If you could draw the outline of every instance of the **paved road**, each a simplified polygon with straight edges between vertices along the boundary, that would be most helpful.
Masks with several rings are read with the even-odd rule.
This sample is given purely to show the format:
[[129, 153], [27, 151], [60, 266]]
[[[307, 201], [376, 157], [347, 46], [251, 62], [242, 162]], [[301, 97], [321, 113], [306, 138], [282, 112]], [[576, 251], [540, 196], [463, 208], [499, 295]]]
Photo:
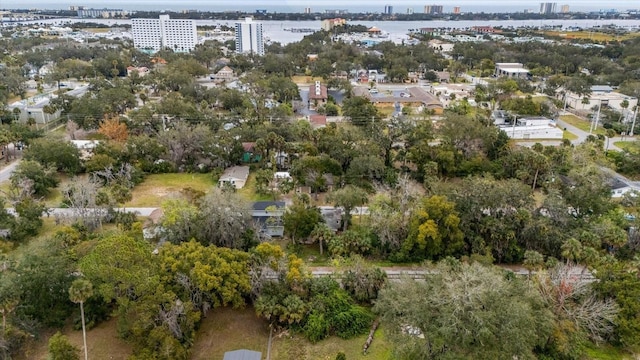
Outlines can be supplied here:
[[[433, 274], [434, 270], [421, 267], [380, 267], [387, 275], [390, 280], [398, 280], [404, 278], [423, 279], [428, 275]], [[314, 277], [319, 277], [335, 275], [339, 276], [342, 270], [331, 267], [308, 267]], [[593, 275], [589, 270], [584, 271], [582, 266], [577, 266], [571, 269], [571, 273], [572, 277], [583, 279], [590, 282], [595, 280]], [[530, 274], [529, 270], [519, 265], [497, 265], [504, 269], [512, 272], [517, 275], [526, 276]], [[536, 273], [533, 270], [531, 274]]]
[[[572, 144], [578, 144], [584, 142], [590, 134], [586, 131], [582, 130], [563, 121], [558, 119], [557, 123], [560, 128], [566, 128], [570, 132], [579, 137], [573, 141], [572, 139]], [[614, 137], [609, 140], [609, 146], [608, 150], [622, 151], [622, 149], [614, 145], [615, 142], [622, 141], [634, 141], [638, 140], [634, 137], [628, 137], [628, 136], [624, 138], [620, 137]], [[607, 146], [607, 142], [605, 139], [604, 145]]]
[[[136, 213], [140, 216], [148, 216], [154, 211], [158, 209], [154, 207], [134, 207], [130, 208], [116, 208], [116, 210], [121, 212], [125, 211], [129, 213]], [[71, 216], [75, 215], [73, 209], [65, 208], [49, 208], [48, 211], [49, 216], [52, 215], [67, 216]], [[14, 208], [7, 208], [7, 211], [11, 214], [16, 214]]]
[[17, 166], [20, 162], [20, 160], [15, 160], [15, 161], [0, 170], [0, 182], [8, 181], [10, 179], [11, 175]]

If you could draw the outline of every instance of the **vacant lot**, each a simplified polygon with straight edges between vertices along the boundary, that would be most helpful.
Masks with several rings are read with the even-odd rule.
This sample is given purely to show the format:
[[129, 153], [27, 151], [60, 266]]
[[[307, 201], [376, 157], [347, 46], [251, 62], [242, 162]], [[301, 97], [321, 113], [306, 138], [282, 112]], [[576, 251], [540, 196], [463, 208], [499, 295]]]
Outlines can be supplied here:
[[[123, 340], [118, 338], [116, 330], [117, 320], [112, 319], [102, 323], [92, 329], [87, 331], [87, 345], [89, 358], [94, 359], [125, 360], [132, 354], [132, 347]], [[27, 347], [24, 355], [16, 359], [23, 360], [47, 360], [47, 347], [49, 339], [56, 331], [48, 331]], [[83, 342], [82, 337], [82, 331], [73, 330], [69, 325], [61, 332], [68, 337], [70, 342], [79, 349], [82, 349]]]
[[[212, 311], [203, 321], [197, 335], [192, 351], [192, 360], [222, 359], [224, 352], [239, 349], [248, 349], [262, 352], [264, 358], [266, 358], [269, 335], [269, 327], [267, 322], [257, 317], [252, 307], [241, 309], [222, 308]], [[300, 336], [286, 332], [274, 332], [271, 351], [271, 360], [317, 360], [334, 359], [338, 352], [343, 351], [349, 359], [386, 360], [391, 359], [390, 345], [385, 339], [382, 331], [378, 330], [368, 355], [362, 355], [362, 347], [367, 335], [348, 340], [344, 340], [334, 337], [312, 344]]]
[[125, 205], [128, 207], [160, 207], [163, 201], [180, 195], [183, 190], [190, 188], [197, 191], [208, 192], [215, 184], [211, 174], [181, 174], [160, 174], [150, 175], [145, 178], [144, 182], [138, 185], [133, 189], [132, 200]]

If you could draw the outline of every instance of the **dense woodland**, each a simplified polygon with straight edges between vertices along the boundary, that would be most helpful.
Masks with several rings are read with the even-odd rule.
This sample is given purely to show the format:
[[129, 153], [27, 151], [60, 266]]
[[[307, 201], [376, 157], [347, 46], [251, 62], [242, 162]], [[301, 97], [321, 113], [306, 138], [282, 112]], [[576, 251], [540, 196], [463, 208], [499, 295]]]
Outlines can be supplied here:
[[[168, 64], [160, 66], [129, 44], [103, 43], [83, 46], [47, 39], [1, 39], [4, 49], [0, 69], [2, 110], [11, 97], [26, 95], [27, 70], [54, 62], [53, 70], [35, 83], [54, 85], [61, 94], [45, 109], [52, 114], [61, 109], [67, 122], [63, 135], [16, 122], [12, 111], [3, 111], [0, 144], [10, 160], [9, 144], [20, 142], [26, 145], [3, 202], [20, 216], [0, 212], [0, 227], [9, 231], [0, 244], [0, 312], [2, 316], [0, 358], [10, 359], [44, 328], [57, 328], [72, 320], [90, 328], [111, 317], [117, 317], [119, 335], [135, 347], [131, 359], [187, 359], [200, 322], [213, 308], [250, 306], [277, 330], [289, 329], [316, 343], [330, 336], [348, 338], [368, 332], [377, 317], [395, 342], [394, 359], [480, 359], [499, 358], [582, 359], [589, 345], [607, 343], [632, 353], [640, 350], [640, 239], [637, 232], [638, 198], [636, 194], [612, 201], [609, 168], [635, 178], [640, 173], [640, 146], [633, 144], [621, 152], [606, 151], [604, 143], [627, 126], [613, 110], [603, 111], [604, 124], [613, 134], [589, 137], [583, 144], [519, 147], [489, 121], [490, 110], [499, 108], [526, 115], [554, 115], [562, 104], [553, 98], [534, 100], [535, 91], [552, 95], [560, 87], [588, 96], [591, 84], [612, 84], [628, 95], [640, 96], [640, 39], [609, 43], [603, 48], [583, 48], [568, 44], [457, 44], [450, 60], [421, 43], [412, 47], [383, 43], [374, 47], [383, 57], [350, 44], [329, 42], [329, 34], [319, 32], [290, 45], [271, 44], [265, 57], [229, 55], [229, 66], [242, 76], [243, 89], [200, 86], [196, 79], [220, 69], [221, 43], [202, 44], [192, 54], [158, 53]], [[293, 199], [283, 218], [287, 243], [283, 247], [261, 237], [251, 219], [249, 200], [227, 188], [202, 193], [185, 186], [182, 197], [163, 202], [162, 242], [144, 240], [140, 218], [112, 210], [127, 203], [146, 175], [179, 172], [210, 173], [215, 180], [227, 166], [242, 164], [243, 142], [253, 142], [260, 160], [251, 164], [257, 195]], [[466, 98], [453, 101], [441, 117], [409, 111], [390, 119], [366, 99], [352, 96], [350, 81], [332, 79], [332, 73], [360, 68], [383, 69], [392, 81], [404, 82], [410, 72], [450, 71], [454, 79], [465, 73], [489, 76], [496, 62], [523, 62], [534, 74], [534, 82], [498, 79], [476, 89], [475, 100], [488, 106], [472, 108]], [[319, 76], [346, 96], [342, 103], [331, 101], [319, 112], [346, 116], [349, 121], [316, 129], [297, 115], [300, 96], [293, 75]], [[311, 246], [342, 264], [336, 278], [313, 278], [300, 249]], [[374, 263], [423, 264], [430, 272], [425, 281], [389, 281]], [[56, 219], [56, 228], [43, 235], [44, 198], [55, 189], [63, 194], [62, 207], [73, 209], [75, 216]], [[318, 209], [319, 200], [344, 209], [339, 232], [327, 228]], [[60, 335], [49, 342], [53, 358], [74, 359], [79, 355]], [[88, 80], [91, 89], [79, 99], [67, 95], [61, 84], [72, 79]], [[101, 139], [91, 157], [86, 157], [66, 139]], [[269, 185], [275, 170], [289, 169], [294, 182], [274, 190]], [[532, 273], [522, 278], [493, 264], [523, 264]], [[130, 65], [154, 68], [147, 77], [125, 76]], [[350, 210], [366, 204], [370, 214], [354, 219]], [[295, 186], [309, 186], [312, 196], [294, 195]], [[57, 188], [61, 177], [78, 177], [63, 189]], [[323, 55], [311, 64], [306, 56], [310, 53]], [[289, 155], [285, 164], [275, 160], [283, 152]], [[324, 174], [333, 175], [332, 190]]]

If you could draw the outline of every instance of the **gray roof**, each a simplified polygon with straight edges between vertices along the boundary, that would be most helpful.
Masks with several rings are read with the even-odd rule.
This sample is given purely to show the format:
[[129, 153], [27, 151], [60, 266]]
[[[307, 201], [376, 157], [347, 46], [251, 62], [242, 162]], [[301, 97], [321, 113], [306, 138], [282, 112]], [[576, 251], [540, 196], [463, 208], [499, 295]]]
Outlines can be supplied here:
[[253, 203], [253, 210], [266, 210], [268, 207], [273, 206], [279, 209], [281, 209], [285, 207], [285, 202], [281, 201], [259, 201]]
[[242, 349], [243, 350], [238, 350], [226, 352], [224, 356], [223, 360], [261, 360], [261, 352]]

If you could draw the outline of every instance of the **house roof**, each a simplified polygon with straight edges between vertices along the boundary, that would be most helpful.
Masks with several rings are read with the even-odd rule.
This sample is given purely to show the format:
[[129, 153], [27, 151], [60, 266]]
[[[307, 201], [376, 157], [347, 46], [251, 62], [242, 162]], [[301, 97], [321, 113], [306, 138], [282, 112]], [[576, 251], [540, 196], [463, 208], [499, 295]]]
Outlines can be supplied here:
[[257, 201], [259, 202], [254, 202], [252, 208], [254, 210], [265, 210], [269, 207], [273, 206], [279, 208], [284, 208], [285, 206], [285, 202], [281, 201]]
[[310, 115], [309, 118], [309, 122], [310, 122], [312, 126], [317, 127], [322, 126], [326, 126], [327, 122], [327, 116], [325, 115]]
[[309, 90], [309, 99], [326, 99], [328, 98], [327, 91], [327, 87], [323, 85], [318, 86], [320, 90], [319, 94], [316, 94], [316, 85], [314, 84], [315, 85], [310, 85]]
[[249, 152], [254, 150], [256, 143], [254, 142], [244, 142], [243, 141], [242, 146], [245, 152]]
[[245, 182], [249, 175], [249, 167], [247, 166], [235, 166], [225, 169], [221, 177], [220, 176], [220, 180], [234, 179], [238, 179], [245, 180]]
[[616, 190], [625, 188], [629, 187], [629, 185], [623, 181], [619, 179], [614, 177], [615, 178], [611, 178], [608, 182], [612, 190]]
[[224, 66], [222, 69], [217, 72], [217, 74], [224, 73], [233, 73], [233, 69], [232, 69], [228, 66]]
[[223, 360], [261, 360], [261, 352], [243, 349], [239, 350], [231, 351], [225, 353]]

